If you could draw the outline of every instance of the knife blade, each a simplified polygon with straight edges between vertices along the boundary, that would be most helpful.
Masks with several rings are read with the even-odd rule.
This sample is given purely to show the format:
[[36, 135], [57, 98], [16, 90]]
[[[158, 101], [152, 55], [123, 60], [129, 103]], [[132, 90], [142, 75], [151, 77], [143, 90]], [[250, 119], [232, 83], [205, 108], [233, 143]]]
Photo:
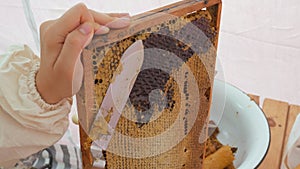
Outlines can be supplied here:
[[[90, 135], [93, 140], [92, 147], [99, 147], [103, 150], [106, 150], [111, 139], [113, 135], [114, 131], [119, 119], [128, 99], [134, 84], [143, 64], [144, 56], [143, 44], [141, 40], [138, 40], [129, 47], [124, 53], [121, 58], [120, 63], [113, 77], [113, 80], [108, 89], [102, 103], [90, 129]], [[104, 119], [108, 119], [108, 122]]]

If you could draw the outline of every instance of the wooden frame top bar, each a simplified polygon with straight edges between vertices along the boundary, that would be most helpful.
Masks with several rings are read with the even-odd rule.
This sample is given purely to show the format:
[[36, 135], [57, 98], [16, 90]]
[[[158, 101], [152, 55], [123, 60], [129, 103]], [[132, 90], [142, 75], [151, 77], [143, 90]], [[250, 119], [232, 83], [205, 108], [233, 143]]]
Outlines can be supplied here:
[[118, 30], [111, 30], [109, 34], [105, 35], [95, 36], [92, 46], [96, 45], [97, 46], [102, 46], [119, 41], [135, 34], [142, 30], [147, 29], [147, 28], [161, 23], [164, 21], [176, 18], [201, 9], [217, 4], [221, 3], [221, 0], [185, 0], [172, 4], [153, 10], [140, 14], [136, 15], [131, 18], [132, 22], [130, 26], [126, 28]]
[[[149, 13], [164, 13], [171, 14], [177, 16], [181, 16], [188, 13], [204, 8], [210, 6], [217, 4], [221, 2], [221, 0], [198, 0], [183, 0], [176, 3], [171, 4], [154, 10], [149, 11]], [[147, 13], [144, 13], [136, 15], [133, 18], [133, 20], [138, 20], [140, 19], [148, 16]]]

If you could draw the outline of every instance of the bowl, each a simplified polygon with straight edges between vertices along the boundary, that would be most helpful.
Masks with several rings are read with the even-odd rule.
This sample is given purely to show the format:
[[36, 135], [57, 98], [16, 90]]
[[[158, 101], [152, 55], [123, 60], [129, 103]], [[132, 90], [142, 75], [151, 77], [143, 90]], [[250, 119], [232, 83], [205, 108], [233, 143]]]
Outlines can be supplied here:
[[227, 145], [233, 146], [238, 148], [235, 157], [234, 166], [238, 169], [253, 169], [259, 166], [259, 165], [264, 158], [268, 150], [270, 142], [270, 129], [266, 118], [263, 112], [256, 103], [249, 98], [248, 95], [243, 92], [237, 88], [231, 85], [220, 80], [215, 80], [214, 84], [213, 93], [213, 97], [210, 118], [213, 121], [218, 125], [220, 132], [217, 137], [222, 144]]

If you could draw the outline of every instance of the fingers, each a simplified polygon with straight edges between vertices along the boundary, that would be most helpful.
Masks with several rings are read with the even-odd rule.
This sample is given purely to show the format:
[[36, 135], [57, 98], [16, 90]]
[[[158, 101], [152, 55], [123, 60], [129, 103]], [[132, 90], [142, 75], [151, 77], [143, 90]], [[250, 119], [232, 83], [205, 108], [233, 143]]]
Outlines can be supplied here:
[[101, 13], [91, 10], [88, 9], [83, 3], [79, 3], [70, 9], [61, 17], [57, 20], [55, 25], [57, 34], [59, 34], [61, 38], [57, 39], [61, 41], [62, 41], [68, 33], [72, 31], [78, 27], [81, 24], [85, 22], [95, 22], [98, 24], [107, 27], [103, 27], [95, 28], [95, 33], [98, 34], [105, 34], [109, 32], [109, 28], [114, 29], [118, 29], [123, 28], [129, 26], [130, 22], [130, 17], [128, 13], [111, 13], [107, 14]]
[[[97, 35], [106, 34], [110, 31], [109, 27], [113, 29], [116, 29], [125, 27], [129, 25], [130, 23], [130, 15], [127, 13], [108, 13], [106, 14], [100, 13], [90, 10], [94, 18], [95, 22], [95, 34]], [[118, 19], [119, 18], [126, 18], [126, 23], [124, 23], [123, 19], [119, 20], [122, 22], [120, 23], [116, 23], [116, 19]], [[112, 24], [113, 23], [115, 24]]]
[[54, 70], [59, 72], [67, 72], [69, 76], [73, 75], [75, 65], [81, 53], [82, 49], [89, 44], [93, 36], [93, 27], [94, 27], [93, 23], [87, 22], [85, 22], [76, 29], [68, 34], [66, 38], [63, 46], [59, 56], [54, 66]]
[[73, 31], [75, 29], [81, 24], [85, 22], [94, 22], [98, 24], [99, 26], [95, 28], [95, 34], [105, 34], [109, 32], [109, 28], [114, 29], [118, 29], [123, 28], [129, 26], [130, 22], [130, 17], [128, 13], [111, 13], [107, 14], [101, 13], [91, 10], [88, 9], [84, 4], [80, 3], [70, 9], [61, 17], [57, 20], [56, 19], [55, 30], [55, 35], [59, 35], [56, 40], [56, 42], [63, 43], [65, 38], [69, 32]]
[[106, 26], [113, 29], [118, 29], [128, 27], [130, 24], [130, 18], [126, 17], [120, 17], [122, 18], [117, 18], [110, 22], [105, 25]]
[[[54, 67], [65, 66], [63, 67], [73, 68], [75, 63], [81, 52], [84, 47], [91, 41], [93, 34], [105, 34], [109, 32], [109, 28], [116, 29], [122, 28], [128, 26], [130, 22], [129, 14], [125, 13], [115, 14], [116, 13], [108, 14], [100, 13], [87, 9], [85, 5], [81, 4], [78, 4], [66, 12], [62, 17], [55, 21], [55, 22], [52, 26], [55, 30], [56, 34], [55, 35], [59, 34], [59, 40], [55, 43], [62, 44], [62, 48], [59, 53], [59, 57], [55, 60]], [[122, 17], [117, 19], [117, 16]]]
[[117, 18], [124, 17], [128, 17], [129, 18], [130, 17], [129, 13], [105, 13], [108, 15], [112, 17], [119, 17]]
[[97, 35], [107, 34], [110, 30], [108, 27], [101, 25], [97, 24], [99, 23], [94, 23], [94, 28], [95, 32], [93, 32]]
[[101, 25], [105, 25], [110, 22], [114, 20], [115, 18], [116, 17], [112, 17], [104, 13], [97, 12], [93, 10], [89, 9], [91, 10], [89, 10], [94, 19], [94, 21]]
[[69, 34], [68, 33], [73, 31], [75, 29], [80, 25], [85, 22], [94, 22], [94, 18], [93, 17], [86, 6], [83, 3], [79, 3], [70, 9], [62, 16], [56, 21], [56, 26], [55, 24], [57, 34], [58, 34], [63, 37], [64, 37]]
[[46, 31], [49, 27], [49, 26], [53, 24], [53, 22], [56, 22], [53, 20], [49, 20], [44, 22], [40, 25], [40, 36], [44, 36], [44, 35]]
[[120, 14], [107, 14], [101, 13], [91, 10], [90, 9], [90, 13], [91, 13], [93, 17], [95, 22], [101, 25], [103, 25], [109, 28], [114, 29], [118, 29], [126, 27], [130, 25], [130, 18], [129, 14], [122, 13]]

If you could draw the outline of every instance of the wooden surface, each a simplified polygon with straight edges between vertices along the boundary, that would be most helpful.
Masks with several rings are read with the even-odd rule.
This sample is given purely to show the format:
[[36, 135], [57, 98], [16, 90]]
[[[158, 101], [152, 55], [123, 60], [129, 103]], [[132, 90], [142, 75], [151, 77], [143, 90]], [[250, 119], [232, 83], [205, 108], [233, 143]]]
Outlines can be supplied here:
[[[268, 120], [270, 126], [271, 136], [271, 141], [269, 150], [265, 158], [261, 164], [257, 169], [279, 169], [281, 164], [282, 154], [284, 150], [290, 132], [296, 117], [300, 112], [300, 106], [294, 105], [289, 105], [288, 103], [280, 101], [269, 99], [265, 99], [263, 102], [262, 108]], [[259, 96], [249, 95], [259, 106]]]

